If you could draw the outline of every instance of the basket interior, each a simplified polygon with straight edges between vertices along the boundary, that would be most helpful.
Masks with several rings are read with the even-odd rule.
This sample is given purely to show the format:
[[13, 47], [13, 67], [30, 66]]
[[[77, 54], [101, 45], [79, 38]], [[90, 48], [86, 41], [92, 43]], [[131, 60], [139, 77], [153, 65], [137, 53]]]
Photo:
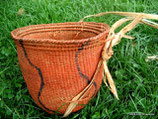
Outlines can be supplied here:
[[22, 29], [17, 30], [14, 34], [16, 37], [24, 39], [36, 39], [40, 40], [41, 39], [64, 40], [77, 40], [89, 38], [94, 37], [101, 33], [106, 31], [107, 29], [107, 25], [102, 23], [84, 22], [84, 24], [76, 22], [77, 23], [73, 22], [75, 23], [62, 23], [54, 24], [40, 25], [36, 25], [20, 28]]

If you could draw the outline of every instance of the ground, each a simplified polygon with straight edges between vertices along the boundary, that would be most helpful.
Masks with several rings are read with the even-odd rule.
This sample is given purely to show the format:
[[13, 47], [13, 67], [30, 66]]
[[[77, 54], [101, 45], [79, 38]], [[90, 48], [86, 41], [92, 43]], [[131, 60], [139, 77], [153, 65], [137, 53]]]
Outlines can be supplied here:
[[[57, 23], [68, 22], [76, 22], [87, 15], [110, 11], [117, 11], [140, 12], [158, 14], [158, 0], [70, 0], [26, 0], [28, 1], [20, 0], [0, 0], [0, 118], [26, 119], [27, 118], [41, 118], [48, 119], [61, 118], [61, 115], [51, 115], [44, 111], [35, 104], [29, 94], [21, 72], [17, 57], [17, 53], [15, 45], [11, 37], [10, 32], [15, 29], [25, 26], [37, 24]], [[109, 67], [117, 88], [120, 101], [116, 100], [104, 84], [102, 84], [101, 88], [95, 98], [91, 100], [89, 104], [83, 109], [66, 117], [71, 119], [77, 118], [84, 119], [88, 118], [93, 119], [112, 118], [121, 118], [125, 119], [129, 118], [138, 119], [153, 119], [158, 117], [157, 113], [158, 101], [158, 63], [156, 60], [146, 61], [147, 56], [158, 55], [158, 30], [141, 24], [128, 34], [136, 38], [134, 40], [122, 39], [121, 43], [113, 48], [115, 53], [108, 63]], [[121, 17], [110, 15], [101, 17], [85, 19], [88, 21], [92, 21], [106, 23], [111, 25]], [[133, 115], [138, 113], [140, 115]]]

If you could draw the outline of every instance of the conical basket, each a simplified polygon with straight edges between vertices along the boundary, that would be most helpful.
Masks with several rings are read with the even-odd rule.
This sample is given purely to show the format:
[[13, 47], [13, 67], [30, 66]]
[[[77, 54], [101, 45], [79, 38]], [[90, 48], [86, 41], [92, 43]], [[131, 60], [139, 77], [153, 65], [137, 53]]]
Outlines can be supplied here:
[[[56, 111], [64, 113], [72, 99], [74, 97], [86, 87], [90, 82], [96, 70], [101, 54], [103, 48], [106, 41], [106, 38], [109, 32], [109, 26], [105, 24], [101, 23], [87, 22], [82, 23], [76, 22], [71, 23], [62, 23], [50, 24], [34, 25], [21, 28], [14, 30], [11, 34], [16, 44], [19, 62], [20, 64], [23, 76], [30, 94], [36, 103], [47, 112], [52, 113]], [[73, 112], [74, 112], [84, 107], [85, 103], [86, 105], [92, 97], [95, 96], [100, 87], [102, 81], [103, 75], [103, 68], [101, 68], [94, 82], [92, 87], [86, 95], [79, 101], [78, 105], [74, 108]]]
[[[11, 32], [11, 34], [15, 42], [16, 43], [19, 61], [23, 75], [29, 91], [32, 97], [37, 104], [46, 111], [50, 113], [59, 112], [64, 113], [64, 117], [68, 116], [72, 112], [79, 110], [87, 104], [91, 98], [95, 96], [99, 89], [101, 85], [102, 79], [106, 85], [111, 91], [117, 99], [119, 99], [115, 85], [107, 65], [107, 61], [110, 59], [113, 54], [112, 47], [116, 45], [120, 42], [122, 38], [135, 39], [132, 37], [125, 34], [131, 30], [139, 23], [145, 24], [158, 29], [158, 24], [154, 22], [146, 19], [151, 19], [158, 20], [158, 15], [152, 14], [139, 13], [123, 12], [106, 12], [94, 15], [90, 15], [85, 17], [78, 22], [66, 23], [46, 24], [29, 26], [17, 29]], [[96, 17], [101, 16], [107, 14], [114, 14], [126, 17], [119, 20], [113, 24], [111, 28], [107, 25], [103, 23], [87, 22], [83, 22], [84, 19], [90, 17]], [[120, 32], [115, 33], [115, 30], [123, 24], [130, 21], [132, 21], [119, 31]], [[105, 75], [107, 78], [103, 77], [103, 68]]]

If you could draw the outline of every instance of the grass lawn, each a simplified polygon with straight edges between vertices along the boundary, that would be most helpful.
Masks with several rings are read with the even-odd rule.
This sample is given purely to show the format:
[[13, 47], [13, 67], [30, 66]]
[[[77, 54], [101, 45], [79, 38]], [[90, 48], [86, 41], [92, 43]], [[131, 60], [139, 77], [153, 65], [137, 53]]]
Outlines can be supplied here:
[[[49, 114], [36, 105], [29, 94], [21, 72], [17, 57], [17, 53], [15, 45], [11, 37], [10, 32], [15, 29], [25, 26], [37, 24], [57, 23], [68, 22], [76, 22], [85, 16], [91, 14], [95, 14], [100, 12], [115, 11], [142, 12], [149, 13], [158, 13], [158, 0], [24, 0], [0, 0], [0, 118], [27, 119], [39, 118], [44, 119], [57, 119], [63, 117], [60, 115], [53, 115]], [[120, 119], [126, 119], [130, 118], [135, 119], [154, 119], [158, 118], [158, 110], [156, 109], [158, 106], [158, 62], [154, 60], [147, 62], [145, 60], [147, 56], [158, 55], [158, 30], [144, 25], [138, 25], [133, 31], [128, 34], [136, 38], [134, 40], [122, 39], [121, 43], [113, 48], [115, 53], [108, 63], [112, 75], [115, 82], [120, 100], [118, 101], [113, 96], [105, 85], [103, 83], [96, 97], [90, 101], [90, 103], [83, 109], [67, 117], [67, 118], [94, 119], [113, 118]], [[111, 15], [94, 18], [89, 18], [84, 21], [102, 22], [111, 25], [121, 17]], [[148, 115], [133, 115], [130, 113], [139, 113], [150, 114]]]

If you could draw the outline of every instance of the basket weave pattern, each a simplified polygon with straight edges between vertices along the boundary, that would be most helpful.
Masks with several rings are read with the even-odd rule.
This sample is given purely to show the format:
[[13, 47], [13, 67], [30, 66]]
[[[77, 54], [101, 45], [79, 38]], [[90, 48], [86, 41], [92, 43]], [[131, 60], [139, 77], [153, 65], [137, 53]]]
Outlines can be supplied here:
[[[82, 23], [76, 22], [71, 23], [64, 23], [36, 25], [21, 28], [17, 29], [12, 32], [12, 36], [14, 39], [17, 47], [18, 57], [22, 72], [30, 94], [36, 103], [47, 112], [52, 113], [55, 111], [62, 113], [64, 113], [69, 104], [73, 97], [83, 90], [90, 82], [96, 70], [101, 54], [103, 48], [109, 31], [108, 25], [102, 23], [86, 22]], [[74, 112], [84, 107], [84, 104], [87, 104], [92, 97], [95, 96], [100, 87], [102, 79], [103, 66], [97, 75], [96, 79], [93, 83], [93, 85], [88, 94], [85, 95], [83, 99], [79, 100], [78, 106], [75, 107], [73, 111]]]

